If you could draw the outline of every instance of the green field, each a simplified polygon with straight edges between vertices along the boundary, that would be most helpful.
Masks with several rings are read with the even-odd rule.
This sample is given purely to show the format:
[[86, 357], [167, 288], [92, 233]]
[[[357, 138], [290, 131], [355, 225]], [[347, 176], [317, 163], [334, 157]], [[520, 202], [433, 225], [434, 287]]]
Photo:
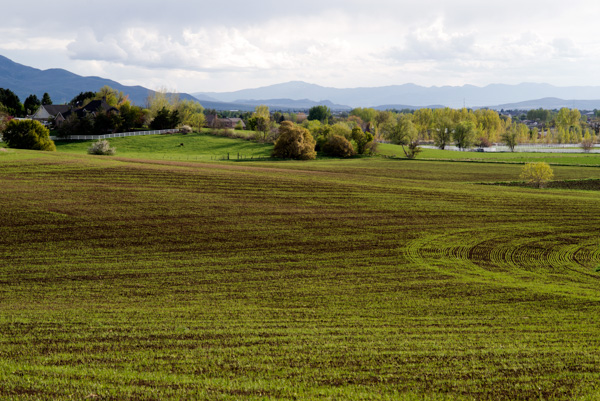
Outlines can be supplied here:
[[[185, 135], [181, 134], [155, 135], [115, 138], [109, 139], [110, 144], [117, 149], [117, 156], [140, 158], [179, 160], [205, 160], [227, 159], [228, 153], [230, 159], [244, 158], [269, 158], [273, 146], [268, 144], [261, 144], [250, 141], [237, 140], [205, 134], [194, 133]], [[92, 141], [55, 141], [58, 151], [68, 153], [85, 154]]]
[[[86, 156], [87, 143], [58, 144], [58, 153], [11, 150], [0, 154], [0, 399], [18, 400], [313, 399], [411, 400], [486, 399], [600, 400], [600, 224], [600, 192], [592, 190], [549, 189], [480, 184], [519, 180], [520, 164], [475, 163], [375, 158], [341, 160], [224, 162], [211, 159], [222, 152], [245, 148], [249, 154], [269, 156], [269, 146], [198, 135], [185, 138], [137, 137], [136, 141], [159, 140], [145, 151], [132, 139], [114, 140], [117, 157]], [[553, 166], [556, 180], [600, 179], [600, 169], [593, 167]]]

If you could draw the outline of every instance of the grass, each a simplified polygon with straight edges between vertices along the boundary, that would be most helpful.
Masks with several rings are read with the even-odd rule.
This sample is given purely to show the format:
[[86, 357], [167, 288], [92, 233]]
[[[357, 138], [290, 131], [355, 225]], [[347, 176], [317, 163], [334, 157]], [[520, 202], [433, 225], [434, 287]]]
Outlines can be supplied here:
[[[231, 159], [237, 159], [238, 155], [246, 158], [269, 157], [272, 145], [258, 143], [215, 136], [206, 133], [200, 134], [194, 133], [190, 134], [150, 135], [146, 136], [115, 138], [109, 139], [110, 144], [117, 149], [117, 156], [122, 157], [179, 160], [212, 160], [226, 158], [228, 153]], [[67, 153], [84, 154], [93, 141], [55, 141], [58, 151]]]
[[[14, 400], [69, 399], [137, 400], [192, 399], [431, 399], [519, 399], [598, 400], [600, 365], [600, 237], [599, 192], [482, 185], [478, 183], [515, 180], [522, 167], [514, 164], [411, 161], [376, 158], [335, 160], [235, 163], [159, 159], [160, 152], [171, 145], [155, 145], [144, 160], [138, 146], [113, 142], [124, 157], [97, 157], [85, 155], [86, 144], [66, 144], [54, 153], [15, 150], [0, 156], [0, 202], [3, 219], [0, 231], [0, 398]], [[598, 179], [596, 169], [555, 165], [556, 180]], [[200, 154], [218, 154], [221, 139], [198, 136]]]

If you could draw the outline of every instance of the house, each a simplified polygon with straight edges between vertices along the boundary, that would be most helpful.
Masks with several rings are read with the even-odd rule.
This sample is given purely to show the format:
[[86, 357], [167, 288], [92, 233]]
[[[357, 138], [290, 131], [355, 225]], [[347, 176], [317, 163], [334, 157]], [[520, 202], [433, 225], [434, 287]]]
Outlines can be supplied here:
[[76, 109], [72, 109], [60, 114], [66, 119], [70, 114], [75, 113], [80, 118], [84, 117], [90, 114], [95, 117], [98, 112], [105, 110], [108, 113], [119, 113], [118, 109], [109, 105], [104, 99], [99, 100], [93, 100], [84, 106]]
[[99, 111], [105, 111], [108, 113], [114, 113], [118, 115], [119, 111], [116, 107], [112, 107], [103, 99], [99, 100], [93, 100], [84, 106], [76, 109], [71, 108], [65, 112], [60, 114], [55, 117], [55, 124], [59, 126], [70, 116], [74, 114], [79, 118], [83, 118], [89, 115], [95, 117]]
[[216, 115], [212, 114], [206, 116], [205, 121], [205, 126], [211, 128], [225, 128], [234, 129], [239, 124], [241, 124], [242, 129], [246, 129], [246, 126], [243, 120], [239, 118], [220, 118]]
[[220, 124], [222, 124], [223, 128], [229, 128], [233, 129], [237, 127], [239, 123], [241, 125], [241, 129], [245, 129], [247, 127], [246, 126], [243, 120], [239, 118], [225, 118], [223, 119], [219, 119]]
[[51, 120], [56, 120], [57, 116], [58, 116], [69, 111], [72, 108], [68, 105], [41, 105], [35, 113], [33, 114], [32, 119], [42, 122], [48, 122]]

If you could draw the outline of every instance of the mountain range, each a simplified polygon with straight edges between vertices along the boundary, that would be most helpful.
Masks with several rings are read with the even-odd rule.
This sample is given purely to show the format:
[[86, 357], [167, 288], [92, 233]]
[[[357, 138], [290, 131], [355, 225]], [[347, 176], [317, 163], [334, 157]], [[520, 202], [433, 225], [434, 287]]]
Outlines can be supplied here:
[[529, 108], [553, 108], [560, 104], [569, 107], [576, 103], [584, 101], [586, 108], [600, 108], [600, 87], [582, 86], [559, 87], [543, 83], [523, 83], [516, 85], [494, 84], [481, 87], [470, 85], [458, 86], [426, 87], [410, 84], [376, 87], [363, 87], [343, 89], [326, 87], [299, 81], [295, 81], [252, 89], [248, 89], [231, 92], [207, 92], [191, 93], [200, 100], [204, 100], [239, 103], [244, 103], [246, 99], [253, 99], [253, 102], [285, 98], [294, 100], [303, 99], [324, 103], [323, 99], [346, 108], [365, 107], [396, 109], [427, 107], [446, 107], [460, 108], [464, 106], [472, 108], [512, 108], [522, 102], [527, 102], [518, 107]]
[[[316, 105], [325, 105], [336, 111], [347, 111], [355, 107], [372, 107], [378, 109], [414, 109], [424, 107], [482, 108], [522, 110], [541, 108], [552, 109], [567, 107], [585, 110], [600, 109], [600, 86], [576, 86], [560, 87], [542, 83], [522, 83], [517, 85], [495, 84], [480, 87], [472, 85], [456, 86], [427, 87], [411, 84], [376, 87], [337, 88], [325, 87], [300, 81], [293, 81], [252, 89], [247, 89], [230, 92], [199, 92], [191, 94], [179, 93], [180, 98], [198, 100], [207, 109], [252, 111], [256, 105], [265, 104], [273, 110], [306, 110]], [[96, 91], [106, 85], [123, 92], [137, 105], [144, 106], [147, 97], [155, 91], [139, 86], [126, 86], [109, 79], [92, 76], [84, 77], [62, 69], [42, 70], [16, 63], [0, 54], [0, 87], [9, 89], [16, 93], [23, 102], [31, 93], [41, 98], [44, 92], [48, 92], [55, 104], [66, 103], [81, 92]]]
[[[22, 102], [30, 95], [35, 94], [40, 100], [45, 92], [49, 93], [54, 104], [62, 104], [68, 102], [81, 92], [91, 91], [95, 92], [107, 85], [128, 95], [130, 100], [137, 105], [144, 107], [147, 97], [155, 91], [139, 86], [126, 86], [112, 80], [93, 76], [85, 77], [75, 74], [63, 69], [55, 69], [41, 70], [20, 64], [0, 55], [0, 87], [9, 89], [15, 93]], [[195, 99], [189, 94], [177, 94], [182, 98]]]

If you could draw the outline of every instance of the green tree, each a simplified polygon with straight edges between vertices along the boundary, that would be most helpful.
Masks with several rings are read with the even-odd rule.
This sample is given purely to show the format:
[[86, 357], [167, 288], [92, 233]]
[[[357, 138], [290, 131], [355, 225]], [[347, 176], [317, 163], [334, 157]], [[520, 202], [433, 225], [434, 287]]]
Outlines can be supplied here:
[[352, 138], [352, 129], [348, 123], [340, 121], [330, 126], [331, 127], [330, 131], [331, 135], [339, 135], [344, 137], [349, 140], [353, 139]]
[[303, 160], [314, 159], [316, 156], [315, 145], [315, 141], [310, 132], [306, 129], [288, 121], [284, 121], [279, 127], [279, 136], [274, 145], [273, 154], [274, 157], [286, 159], [298, 159]]
[[309, 113], [307, 119], [310, 120], [318, 120], [322, 123], [328, 123], [328, 122], [332, 115], [331, 111], [328, 106], [322, 105], [317, 105], [319, 106], [314, 106], [309, 109]]
[[9, 89], [0, 88], [0, 103], [5, 107], [6, 111], [10, 115], [19, 117], [24, 115], [23, 111], [23, 106], [20, 101], [19, 97], [13, 92]]
[[351, 134], [353, 139], [356, 144], [356, 153], [361, 155], [365, 153], [369, 146], [373, 142], [374, 138], [370, 132], [363, 132], [362, 128], [358, 127], [353, 128]]
[[[406, 157], [410, 159], [415, 158], [417, 154], [422, 151], [418, 145], [418, 132], [413, 122], [413, 114], [400, 114], [384, 124], [381, 130], [385, 138], [396, 144], [401, 145]], [[409, 148], [405, 148], [406, 145]]]
[[12, 148], [38, 150], [51, 151], [55, 151], [56, 149], [54, 142], [50, 139], [49, 130], [38, 121], [32, 120], [10, 120], [2, 134], [5, 143]]
[[526, 115], [528, 120], [537, 120], [542, 122], [546, 122], [550, 121], [551, 115], [551, 114], [550, 110], [546, 110], [542, 108], [538, 108], [540, 109], [533, 109], [528, 111]]
[[378, 111], [372, 108], [356, 108], [352, 110], [351, 109], [350, 116], [355, 116], [359, 117], [362, 121], [369, 123], [374, 122], [376, 117], [378, 113]]
[[114, 89], [107, 85], [104, 85], [99, 91], [95, 93], [94, 99], [101, 100], [105, 100], [110, 107], [116, 107], [125, 102], [128, 101], [128, 96], [121, 91]]
[[98, 135], [102, 135], [110, 133], [115, 132], [121, 124], [121, 119], [119, 115], [115, 113], [102, 110], [97, 112], [94, 119], [93, 128], [94, 134]]
[[35, 113], [40, 106], [41, 102], [35, 94], [32, 94], [27, 97], [23, 105], [24, 105], [25, 113], [31, 115]]
[[486, 140], [482, 142], [488, 142], [490, 143], [498, 141], [503, 130], [504, 125], [499, 115], [496, 111], [487, 109], [479, 109], [474, 112], [476, 119], [477, 128], [480, 132], [480, 136]]
[[425, 140], [429, 139], [429, 132], [432, 126], [433, 122], [433, 113], [431, 109], [427, 108], [417, 109], [413, 114], [413, 121], [418, 132], [419, 138]]
[[453, 134], [453, 138], [456, 145], [459, 149], [463, 150], [472, 147], [475, 141], [476, 134], [476, 130], [474, 125], [472, 121], [465, 120], [467, 121], [462, 121], [456, 125]]
[[413, 116], [410, 114], [400, 114], [388, 121], [381, 127], [381, 131], [384, 137], [385, 138], [395, 144], [401, 145], [405, 145], [417, 139], [418, 132], [413, 122]]
[[204, 109], [200, 103], [193, 100], [185, 99], [176, 104], [176, 109], [179, 113], [181, 124], [188, 125], [194, 128], [199, 132], [204, 125], [205, 121]]
[[510, 151], [513, 152], [515, 148], [518, 143], [519, 132], [516, 123], [512, 123], [508, 128], [502, 135], [501, 137], [502, 141], [505, 145], [509, 147]]
[[127, 132], [132, 130], [134, 128], [143, 126], [143, 112], [141, 108], [137, 106], [131, 105], [128, 101], [119, 107], [119, 112], [121, 123], [119, 130], [122, 132]]
[[533, 163], [526, 163], [523, 168], [520, 177], [525, 180], [529, 183], [534, 185], [539, 188], [542, 188], [545, 184], [545, 183], [553, 178], [553, 172], [551, 168], [548, 163], [542, 162], [537, 162]]
[[53, 104], [49, 94], [46, 91], [43, 95], [41, 102], [42, 105], [51, 105]]
[[570, 109], [565, 107], [560, 109], [556, 116], [556, 126], [562, 128], [566, 131], [569, 131], [571, 128], [580, 127], [580, 121], [581, 115], [578, 109]]
[[452, 136], [452, 132], [454, 128], [454, 123], [451, 114], [447, 112], [443, 113], [440, 112], [435, 118], [433, 126], [434, 132], [434, 142], [436, 146], [440, 149], [444, 150]]
[[264, 105], [255, 106], [255, 110], [249, 120], [249, 128], [259, 133], [262, 133], [262, 139], [266, 141], [267, 134], [269, 133], [271, 126], [270, 112], [268, 106]]
[[88, 91], [86, 92], [81, 92], [72, 99], [68, 104], [74, 107], [81, 107], [85, 105], [90, 101], [95, 98], [96, 94], [94, 92]]
[[159, 110], [156, 116], [152, 121], [150, 125], [150, 129], [155, 130], [159, 130], [176, 128], [180, 121], [179, 114], [177, 110], [170, 111], [165, 106], [160, 110]]

